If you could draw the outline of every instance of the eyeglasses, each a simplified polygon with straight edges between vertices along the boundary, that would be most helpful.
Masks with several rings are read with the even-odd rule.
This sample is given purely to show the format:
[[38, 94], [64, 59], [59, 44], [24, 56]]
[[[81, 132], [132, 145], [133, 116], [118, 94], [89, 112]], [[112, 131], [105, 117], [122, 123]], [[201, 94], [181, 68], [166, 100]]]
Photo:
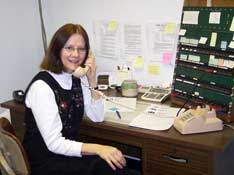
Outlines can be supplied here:
[[65, 47], [63, 47], [67, 52], [72, 53], [76, 51], [79, 53], [83, 54], [87, 52], [87, 49], [85, 48], [77, 48], [69, 46]]

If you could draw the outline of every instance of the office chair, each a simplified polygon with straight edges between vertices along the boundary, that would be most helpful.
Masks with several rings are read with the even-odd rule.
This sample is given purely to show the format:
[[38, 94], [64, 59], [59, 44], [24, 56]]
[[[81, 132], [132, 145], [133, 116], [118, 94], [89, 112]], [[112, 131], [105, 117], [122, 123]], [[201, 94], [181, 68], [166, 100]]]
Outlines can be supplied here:
[[30, 173], [30, 169], [28, 160], [24, 149], [21, 143], [18, 138], [14, 135], [15, 133], [13, 128], [10, 122], [6, 118], [2, 117], [1, 119], [0, 117], [0, 164], [2, 175], [29, 175]]

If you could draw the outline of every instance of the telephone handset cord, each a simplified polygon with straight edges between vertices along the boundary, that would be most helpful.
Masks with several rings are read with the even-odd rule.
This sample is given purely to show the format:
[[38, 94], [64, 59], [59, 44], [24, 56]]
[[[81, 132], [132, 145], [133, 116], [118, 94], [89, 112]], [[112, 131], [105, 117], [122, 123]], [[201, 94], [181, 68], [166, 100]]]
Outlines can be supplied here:
[[81, 82], [84, 86], [90, 90], [95, 92], [99, 94], [100, 94], [103, 99], [119, 106], [123, 107], [127, 109], [132, 110], [134, 111], [135, 109], [120, 103], [119, 103], [115, 101], [114, 102], [114, 98], [106, 96], [104, 93], [98, 90], [93, 87], [90, 86], [85, 83], [87, 82], [84, 82], [84, 80], [80, 78]]
[[[192, 95], [198, 87], [200, 85], [199, 82], [196, 82], [191, 92], [191, 96], [187, 98], [187, 99], [180, 108], [177, 113], [176, 116], [177, 117], [181, 111], [187, 104], [192, 97]], [[205, 70], [197, 79], [197, 81], [201, 80], [203, 77], [204, 75], [205, 77], [206, 73], [213, 73], [216, 71], [209, 69], [207, 70]]]

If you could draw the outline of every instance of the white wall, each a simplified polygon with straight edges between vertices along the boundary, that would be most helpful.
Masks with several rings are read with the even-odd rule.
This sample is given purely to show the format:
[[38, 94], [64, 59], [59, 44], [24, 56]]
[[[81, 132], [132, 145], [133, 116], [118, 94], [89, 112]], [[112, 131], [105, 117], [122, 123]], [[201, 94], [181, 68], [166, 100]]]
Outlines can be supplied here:
[[92, 25], [93, 20], [108, 19], [123, 20], [137, 22], [147, 21], [149, 20], [161, 22], [176, 21], [180, 21], [181, 13], [183, 4], [183, 0], [84, 0], [48, 0], [42, 0], [44, 8], [45, 23], [47, 26], [48, 39], [50, 39], [53, 34], [58, 28], [64, 24], [69, 22], [82, 24], [88, 32], [91, 42], [91, 47], [93, 43], [92, 40], [93, 36]]
[[[121, 22], [131, 23], [131, 22], [144, 25], [149, 22], [161, 23], [170, 22], [180, 23], [181, 13], [182, 15], [183, 0], [68, 0], [70, 1], [64, 0], [43, 0], [45, 16], [45, 23], [47, 26], [47, 34], [49, 40], [55, 31], [55, 30], [64, 24], [69, 22], [82, 24], [87, 31], [89, 35], [90, 40], [91, 48], [96, 58], [97, 65], [97, 69], [98, 73], [103, 72], [113, 72], [116, 70], [116, 66], [122, 62], [127, 60], [120, 55], [119, 59], [110, 59], [96, 56], [94, 45], [93, 26], [93, 22], [99, 20], [114, 20]], [[143, 71], [136, 71], [133, 73], [138, 82], [145, 84], [156, 85], [161, 85], [165, 83], [168, 85], [172, 80], [173, 76], [174, 64], [170, 66], [161, 64], [160, 69], [161, 74], [158, 76], [148, 74], [147, 65]], [[147, 50], [143, 48], [143, 52], [141, 56], [143, 56], [146, 64], [150, 57]], [[173, 62], [175, 59], [176, 45], [173, 54]], [[152, 83], [151, 79], [156, 80]], [[149, 79], [145, 79], [146, 75]]]
[[[42, 58], [43, 54], [43, 48], [41, 39], [40, 28], [39, 14], [38, 9], [38, 4], [37, 0], [1, 0], [0, 3], [0, 40], [1, 38], [0, 47], [0, 61], [1, 59], [0, 68], [0, 103], [8, 100], [12, 99], [12, 91], [18, 89], [22, 89], [24, 90], [34, 74], [39, 70], [38, 67]], [[6, 110], [0, 107], [0, 114]]]

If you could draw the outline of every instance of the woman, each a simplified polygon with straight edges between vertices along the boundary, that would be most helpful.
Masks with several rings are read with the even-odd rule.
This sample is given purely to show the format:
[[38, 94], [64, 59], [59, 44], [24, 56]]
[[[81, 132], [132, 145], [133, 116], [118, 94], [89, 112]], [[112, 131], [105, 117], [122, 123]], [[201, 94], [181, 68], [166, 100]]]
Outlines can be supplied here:
[[[95, 174], [108, 175], [115, 174], [123, 172], [126, 162], [122, 153], [116, 148], [109, 146], [97, 144], [83, 143], [78, 141], [78, 134], [80, 123], [82, 120], [84, 112], [93, 122], [100, 122], [104, 119], [103, 115], [104, 111], [103, 105], [103, 101], [100, 94], [94, 91], [90, 91], [87, 86], [94, 88], [97, 86], [96, 77], [96, 68], [95, 61], [90, 51], [89, 38], [82, 26], [73, 24], [66, 24], [57, 30], [52, 39], [46, 54], [41, 64], [41, 71], [33, 78], [26, 91], [25, 101], [26, 109], [25, 115], [26, 131], [23, 143], [29, 158], [32, 174], [38, 174], [61, 175], [66, 174], [89, 175]], [[82, 73], [86, 73], [86, 76], [79, 77]], [[82, 70], [80, 65], [87, 68]]]

